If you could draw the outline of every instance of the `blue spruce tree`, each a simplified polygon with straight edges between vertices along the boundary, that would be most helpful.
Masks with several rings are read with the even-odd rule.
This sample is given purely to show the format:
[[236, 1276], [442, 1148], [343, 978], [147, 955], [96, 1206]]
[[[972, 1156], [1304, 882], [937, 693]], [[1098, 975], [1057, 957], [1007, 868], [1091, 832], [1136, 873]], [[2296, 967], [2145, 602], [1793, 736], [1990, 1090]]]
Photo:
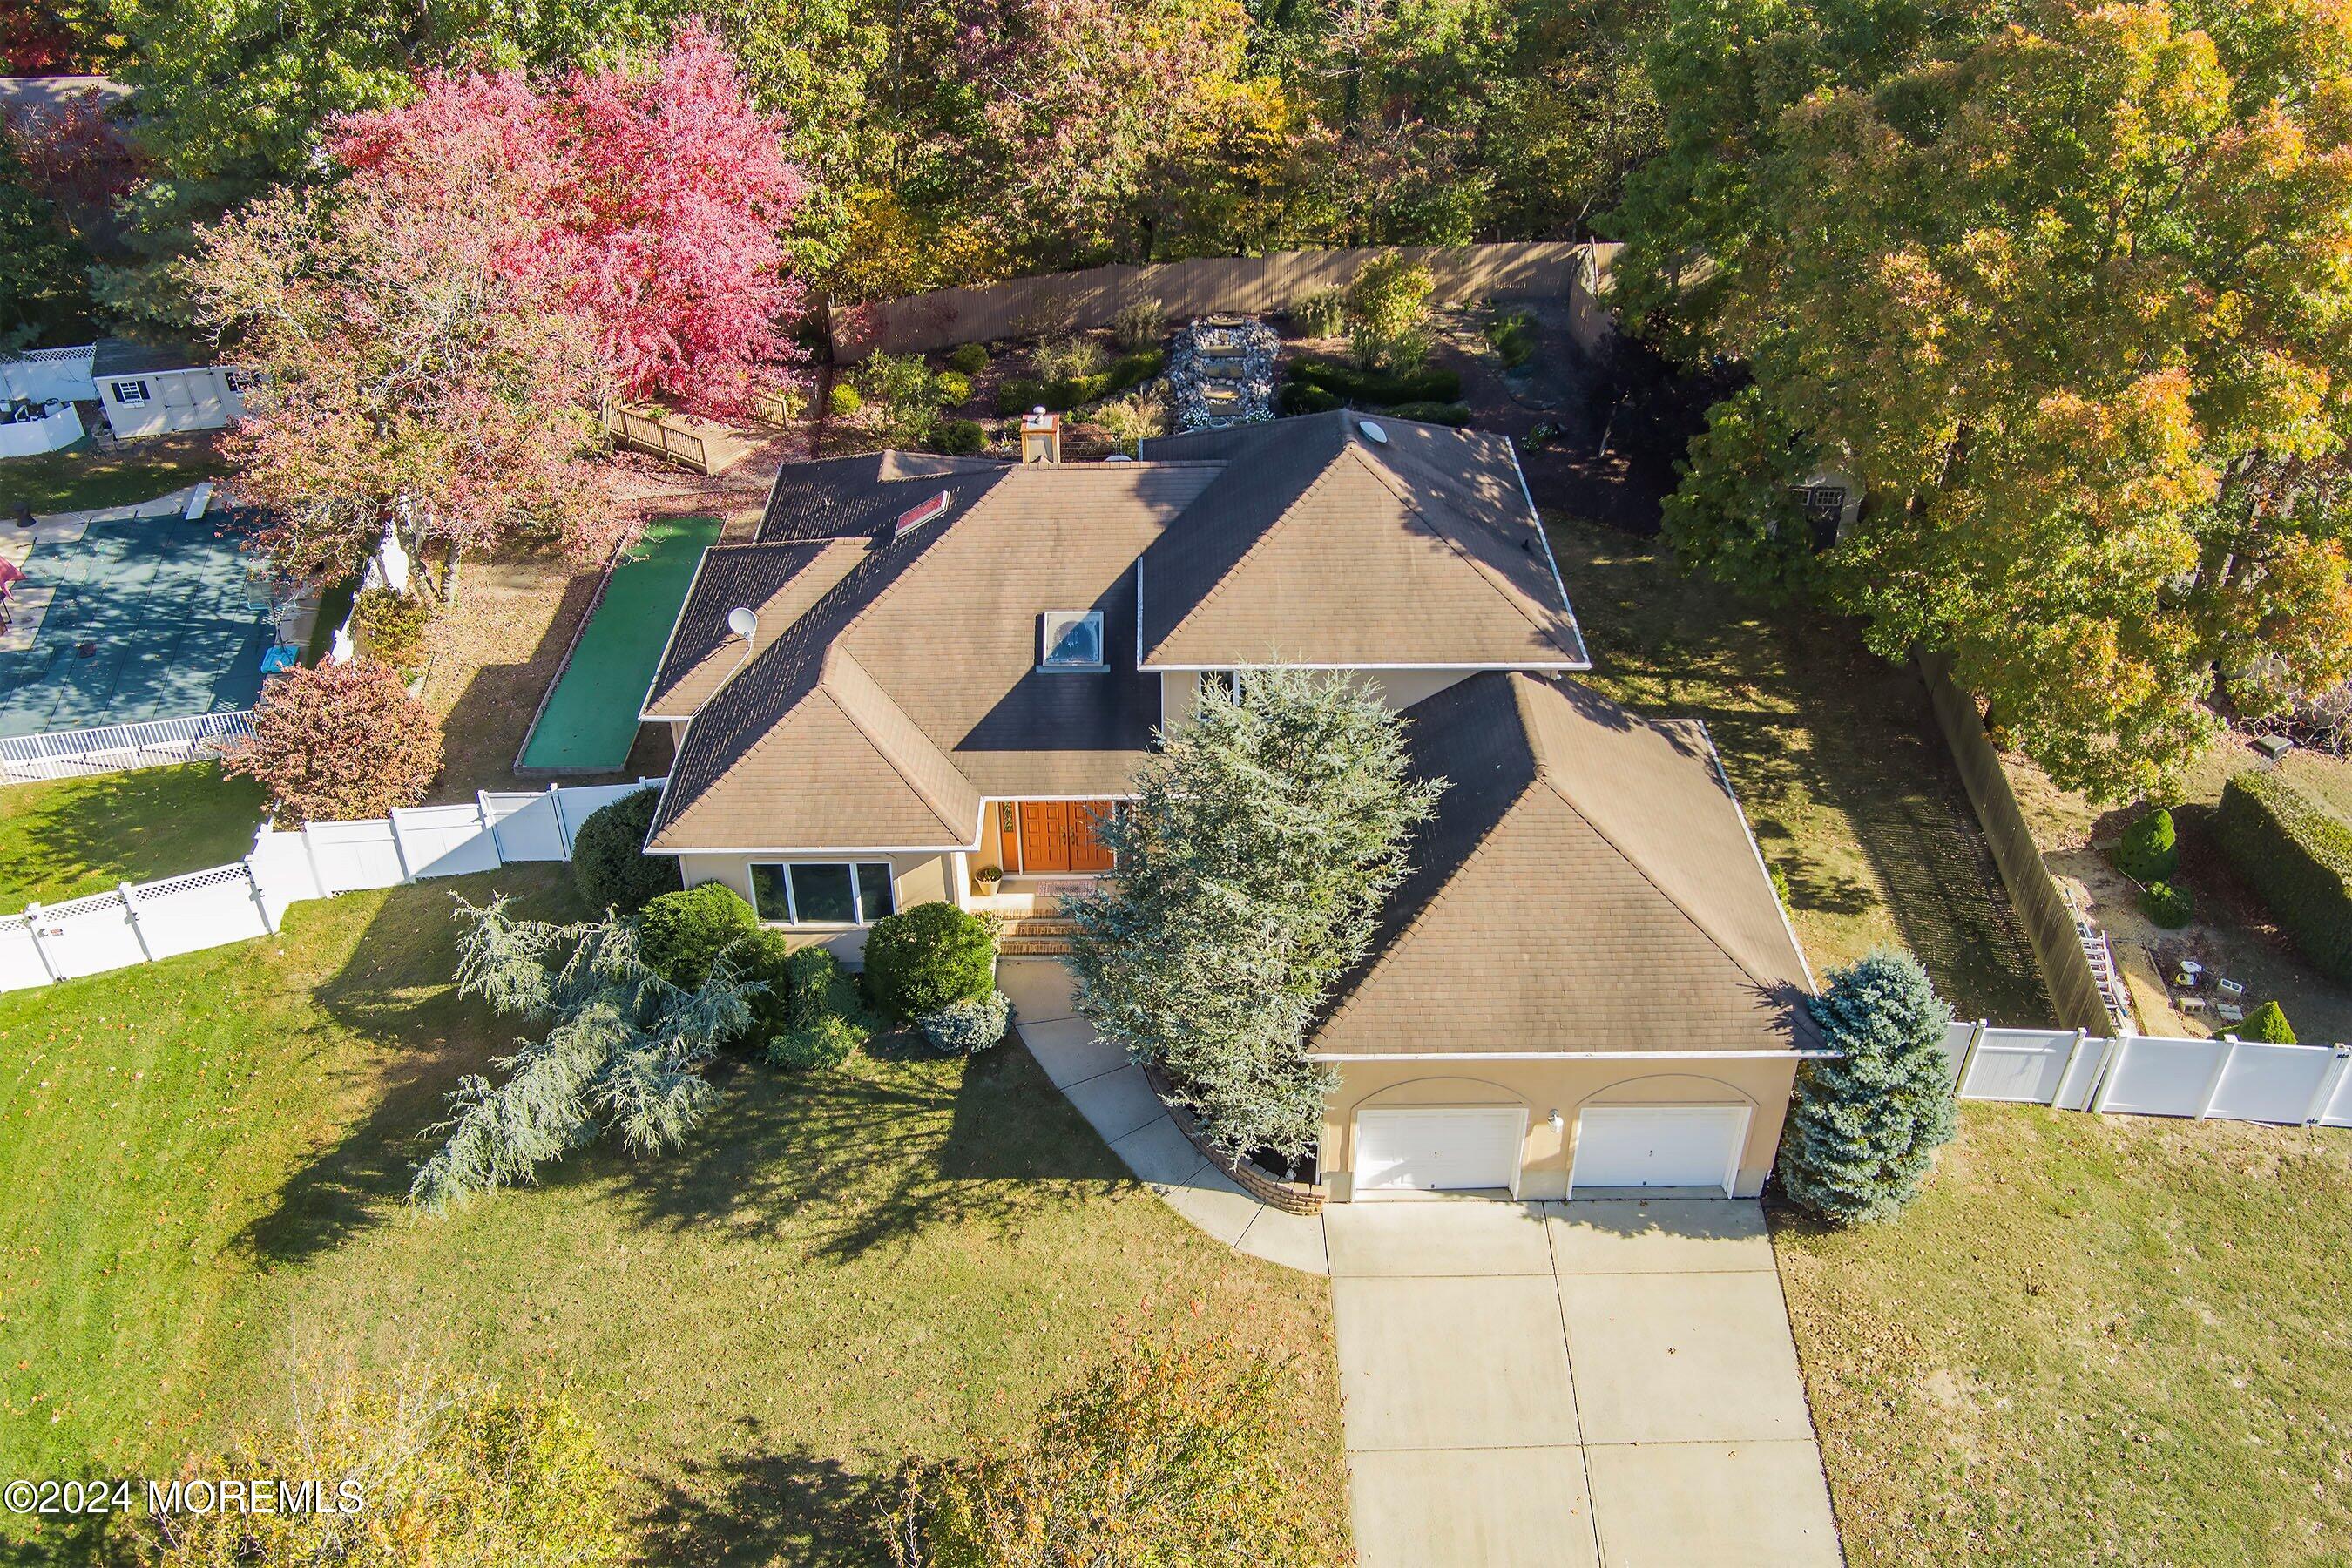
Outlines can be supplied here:
[[1917, 1195], [1937, 1149], [1955, 1135], [1955, 1110], [1943, 1040], [1952, 1015], [1916, 961], [1906, 953], [1881, 951], [1832, 974], [1828, 991], [1810, 1004], [1827, 1047], [1842, 1055], [1803, 1064], [1783, 1135], [1777, 1176], [1790, 1199], [1833, 1225], [1850, 1225], [1891, 1216]]

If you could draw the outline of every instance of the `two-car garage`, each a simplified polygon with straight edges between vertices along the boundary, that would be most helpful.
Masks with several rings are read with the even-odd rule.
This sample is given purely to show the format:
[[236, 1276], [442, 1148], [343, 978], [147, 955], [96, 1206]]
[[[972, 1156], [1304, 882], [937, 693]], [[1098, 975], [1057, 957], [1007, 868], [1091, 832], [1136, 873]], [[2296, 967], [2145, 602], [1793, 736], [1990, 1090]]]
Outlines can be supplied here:
[[[1503, 1191], [1518, 1197], [1529, 1123], [1524, 1106], [1417, 1106], [1360, 1110], [1355, 1119], [1352, 1194], [1359, 1197], [1439, 1191]], [[1587, 1105], [1576, 1114], [1568, 1190], [1665, 1188], [1734, 1190], [1753, 1108], [1741, 1104]]]

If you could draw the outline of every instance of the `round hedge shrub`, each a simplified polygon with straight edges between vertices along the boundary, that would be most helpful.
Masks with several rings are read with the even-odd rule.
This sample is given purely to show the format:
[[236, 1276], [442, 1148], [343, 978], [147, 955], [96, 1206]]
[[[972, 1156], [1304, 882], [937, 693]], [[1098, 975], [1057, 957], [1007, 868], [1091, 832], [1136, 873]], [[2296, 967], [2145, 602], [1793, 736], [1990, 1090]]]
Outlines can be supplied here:
[[951, 369], [968, 376], [978, 373], [985, 368], [989, 362], [989, 353], [984, 344], [973, 342], [959, 345], [947, 355], [947, 363]]
[[766, 1047], [769, 1063], [787, 1071], [829, 1070], [840, 1066], [864, 1042], [866, 1034], [856, 1023], [837, 1015], [826, 1014], [809, 1027], [791, 1030], [772, 1037]]
[[597, 911], [610, 907], [633, 915], [656, 897], [682, 889], [678, 860], [675, 857], [647, 856], [641, 851], [659, 801], [659, 790], [648, 787], [598, 809], [583, 822], [574, 837], [572, 868], [575, 884], [583, 900]]
[[2195, 901], [2192, 892], [2184, 885], [2158, 880], [2149, 883], [2143, 889], [2140, 899], [2141, 910], [2156, 925], [2169, 930], [2186, 926], [2195, 915]]
[[938, 431], [937, 445], [941, 453], [951, 456], [974, 456], [984, 450], [988, 443], [987, 430], [979, 421], [958, 418], [942, 422]]
[[870, 931], [865, 952], [866, 985], [877, 1005], [898, 1018], [915, 1019], [932, 1015], [954, 1002], [986, 998], [993, 989], [993, 942], [988, 927], [975, 916], [942, 900], [919, 904], [878, 921]]
[[[719, 954], [740, 942], [748, 943], [760, 931], [752, 908], [731, 888], [716, 881], [661, 895], [647, 902], [635, 917], [641, 952], [647, 966], [676, 986], [691, 990], [702, 985]], [[739, 967], [751, 955], [738, 953]]]
[[849, 382], [842, 381], [835, 384], [828, 395], [828, 409], [834, 416], [845, 417], [857, 414], [863, 406], [863, 398], [857, 387]]
[[960, 405], [969, 400], [973, 393], [969, 375], [951, 370], [939, 374], [932, 384], [942, 405]]
[[1003, 1039], [1010, 1024], [1011, 999], [1003, 992], [993, 992], [984, 999], [954, 1002], [919, 1020], [920, 1028], [934, 1047], [951, 1054], [971, 1056], [991, 1047]]
[[2179, 863], [2179, 848], [2175, 824], [2168, 809], [2159, 807], [2147, 813], [2129, 826], [2113, 854], [2113, 864], [2127, 877], [2143, 883], [2163, 882], [2171, 877]]
[[2290, 1045], [2299, 1043], [2279, 1003], [2273, 999], [2265, 1003], [2248, 1017], [2240, 1033], [2241, 1039], [2245, 1041]]

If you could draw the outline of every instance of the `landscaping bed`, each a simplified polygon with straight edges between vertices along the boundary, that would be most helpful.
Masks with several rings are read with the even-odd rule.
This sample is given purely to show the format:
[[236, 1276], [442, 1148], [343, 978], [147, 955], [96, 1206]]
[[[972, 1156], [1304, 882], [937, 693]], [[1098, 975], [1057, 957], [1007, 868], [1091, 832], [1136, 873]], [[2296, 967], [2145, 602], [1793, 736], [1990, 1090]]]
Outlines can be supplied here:
[[1705, 721], [1767, 862], [1787, 880], [1790, 919], [1817, 975], [1886, 943], [1909, 947], [1960, 1016], [2025, 1026], [2053, 1021], [2039, 973], [1914, 670], [1877, 659], [1862, 647], [1854, 626], [1801, 607], [1771, 607], [1676, 570], [1656, 543], [1591, 523], [1548, 517], [1553, 549], [1596, 667], [1584, 682], [1641, 712]]
[[[790, 1077], [745, 1060], [719, 1070], [719, 1109], [684, 1152], [640, 1160], [609, 1145], [571, 1154], [539, 1186], [499, 1194], [433, 1218], [400, 1202], [446, 1089], [511, 1047], [512, 1026], [453, 995], [451, 894], [516, 890], [528, 912], [577, 915], [565, 868], [550, 866], [299, 904], [281, 936], [0, 999], [0, 1034], [14, 1046], [0, 1080], [0, 1459], [10, 1475], [157, 1474], [257, 1418], [282, 1418], [289, 1372], [427, 1364], [566, 1391], [639, 1479], [632, 1506], [654, 1562], [872, 1563], [872, 1521], [907, 1455], [955, 1453], [966, 1430], [1008, 1431], [1092, 1361], [1139, 1335], [1223, 1336], [1297, 1356], [1283, 1387], [1307, 1511], [1336, 1558], [1347, 1531], [1325, 1286], [1208, 1241], [1133, 1180], [1020, 1049], [945, 1058], [898, 1036], [837, 1071]], [[52, 1529], [20, 1557], [73, 1560], [85, 1543]], [[54, 1202], [60, 1173], [73, 1173], [77, 1203]], [[30, 1521], [0, 1519], [20, 1547]]]
[[1923, 1199], [1895, 1221], [1828, 1234], [1774, 1212], [1776, 1253], [1848, 1560], [1859, 1568], [1884, 1563], [2222, 1563], [2336, 1562], [2352, 1553], [2352, 1430], [2342, 1392], [2352, 1385], [2352, 1342], [2342, 1331], [2343, 1258], [2352, 1252], [2352, 1137], [2344, 1133], [1969, 1104]]

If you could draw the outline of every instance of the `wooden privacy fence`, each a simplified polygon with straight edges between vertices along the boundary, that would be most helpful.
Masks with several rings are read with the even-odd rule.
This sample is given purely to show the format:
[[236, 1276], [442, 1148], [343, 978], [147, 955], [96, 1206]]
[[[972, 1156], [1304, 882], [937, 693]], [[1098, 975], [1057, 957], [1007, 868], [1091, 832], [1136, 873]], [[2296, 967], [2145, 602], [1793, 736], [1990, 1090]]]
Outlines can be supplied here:
[[2252, 1121], [2298, 1126], [2352, 1127], [2352, 1052], [2344, 1046], [2282, 1045], [2222, 1038], [2200, 1039], [2127, 1035], [2099, 1037], [2084, 1032], [1993, 1028], [1983, 1023], [1955, 1023], [1948, 1028], [1945, 1045], [1957, 1098], [1966, 1100], [2029, 1103], [2074, 1110]]
[[0, 784], [27, 783], [187, 763], [218, 756], [225, 743], [252, 734], [251, 710], [234, 710], [173, 719], [0, 739]]
[[485, 792], [469, 804], [396, 809], [386, 818], [314, 824], [289, 832], [264, 827], [243, 861], [51, 905], [34, 904], [18, 915], [0, 917], [0, 992], [50, 984], [274, 933], [289, 904], [347, 891], [491, 869], [511, 863], [569, 860], [578, 826], [596, 809], [663, 780], [629, 784], [551, 787], [540, 792]]
[[2116, 1025], [2077, 922], [2077, 916], [2045, 866], [1998, 755], [1986, 736], [1975, 702], [1952, 681], [1948, 656], [1922, 652], [1917, 660], [1938, 723], [1991, 849], [2000, 876], [2022, 922], [2061, 1024], [2105, 1035]]
[[[1103, 326], [1129, 304], [1157, 300], [1173, 319], [1223, 312], [1266, 313], [1285, 310], [1310, 292], [1346, 287], [1365, 260], [1397, 254], [1427, 265], [1436, 280], [1432, 302], [1449, 306], [1495, 295], [1569, 298], [1597, 284], [1619, 247], [1591, 242], [1523, 241], [1455, 247], [1401, 247], [1289, 251], [1258, 257], [1212, 258], [1142, 266], [1118, 265], [1017, 279], [990, 285], [949, 289], [884, 301], [832, 308], [828, 322], [837, 359], [853, 363], [876, 351], [921, 353], [958, 344]], [[1584, 315], [1591, 318], [1600, 307], [1588, 299]]]

